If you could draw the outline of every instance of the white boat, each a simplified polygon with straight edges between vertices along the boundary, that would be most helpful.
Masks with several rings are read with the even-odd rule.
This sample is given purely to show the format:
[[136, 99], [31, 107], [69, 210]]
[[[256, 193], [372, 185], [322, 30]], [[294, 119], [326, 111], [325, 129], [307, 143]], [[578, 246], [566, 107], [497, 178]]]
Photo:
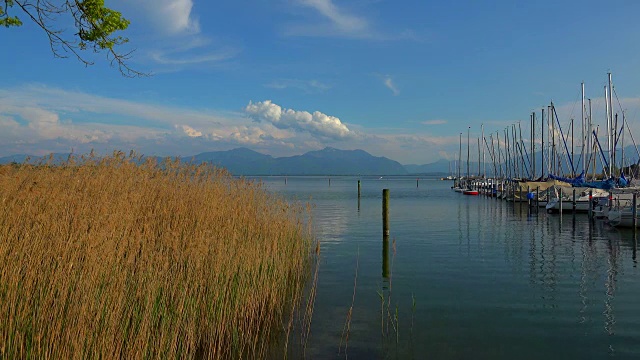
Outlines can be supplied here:
[[575, 207], [575, 211], [578, 212], [585, 213], [589, 211], [591, 199], [590, 192], [594, 195], [591, 196], [600, 198], [609, 196], [607, 190], [584, 188], [566, 188], [561, 190], [562, 196], [560, 196], [560, 191], [555, 191], [551, 193], [551, 197], [547, 202], [545, 207], [548, 212], [570, 212], [574, 210], [573, 197], [573, 191], [576, 190]]

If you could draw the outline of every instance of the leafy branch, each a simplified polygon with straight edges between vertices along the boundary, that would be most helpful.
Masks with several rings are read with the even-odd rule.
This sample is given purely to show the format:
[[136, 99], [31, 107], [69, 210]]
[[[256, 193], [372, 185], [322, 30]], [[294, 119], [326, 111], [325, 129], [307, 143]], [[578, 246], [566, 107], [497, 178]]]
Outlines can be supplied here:
[[[132, 69], [128, 64], [134, 50], [127, 52], [120, 52], [117, 48], [129, 42], [128, 38], [113, 34], [126, 29], [130, 23], [120, 12], [104, 7], [104, 0], [67, 0], [55, 2], [48, 0], [0, 0], [0, 25], [7, 27], [20, 26], [24, 23], [16, 16], [10, 16], [9, 11], [14, 5], [21, 9], [32, 21], [45, 31], [48, 38], [52, 52], [57, 58], [67, 58], [70, 53], [86, 66], [95, 64], [81, 53], [90, 50], [96, 53], [105, 52], [112, 66], [117, 66], [121, 74], [126, 77], [133, 77], [148, 76], [149, 74]], [[65, 30], [53, 26], [59, 17], [66, 14], [70, 15], [77, 31], [73, 37], [68, 37]]]

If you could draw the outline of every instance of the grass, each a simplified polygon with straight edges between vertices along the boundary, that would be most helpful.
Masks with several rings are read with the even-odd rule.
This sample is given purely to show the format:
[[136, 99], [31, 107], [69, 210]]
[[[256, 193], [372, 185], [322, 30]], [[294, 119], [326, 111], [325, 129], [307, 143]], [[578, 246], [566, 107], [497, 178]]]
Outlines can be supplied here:
[[288, 336], [297, 323], [294, 319], [300, 312], [307, 327], [312, 313], [313, 299], [308, 290], [313, 264], [319, 250], [311, 234], [309, 211], [300, 205], [293, 205], [265, 191], [259, 183], [233, 178], [224, 170], [203, 166], [195, 166], [168, 160], [160, 164], [117, 152], [113, 156], [99, 159], [89, 156], [71, 160], [65, 164], [9, 165], [0, 168], [0, 358], [260, 358], [287, 355]]

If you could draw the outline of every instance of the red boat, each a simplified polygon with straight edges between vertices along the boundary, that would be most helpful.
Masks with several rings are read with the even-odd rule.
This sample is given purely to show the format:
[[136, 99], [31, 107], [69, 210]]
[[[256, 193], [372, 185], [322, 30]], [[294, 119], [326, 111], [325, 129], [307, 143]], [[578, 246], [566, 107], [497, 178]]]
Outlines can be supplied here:
[[463, 193], [465, 195], [479, 195], [479, 192], [476, 190], [466, 189], [468, 190], [464, 190]]

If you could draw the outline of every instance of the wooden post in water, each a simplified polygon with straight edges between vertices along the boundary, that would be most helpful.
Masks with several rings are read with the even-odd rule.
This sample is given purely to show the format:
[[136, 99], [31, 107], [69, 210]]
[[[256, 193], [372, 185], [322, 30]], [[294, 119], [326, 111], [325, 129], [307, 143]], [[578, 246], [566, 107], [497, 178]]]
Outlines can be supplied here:
[[539, 209], [539, 202], [540, 192], [540, 188], [541, 187], [537, 186], [536, 191], [536, 208], [538, 212]]
[[389, 189], [383, 189], [382, 196], [382, 209], [383, 231], [383, 235], [388, 237], [390, 233], [389, 228]]
[[419, 178], [417, 178], [416, 181], [416, 186], [418, 189], [419, 185]]
[[529, 186], [527, 188], [527, 203], [529, 208], [531, 207], [532, 203], [532, 198], [531, 200], [529, 195], [531, 192], [531, 190]]
[[592, 198], [593, 192], [591, 189], [589, 192], [589, 202], [588, 215], [589, 219], [592, 219], [593, 217], [593, 200]]
[[574, 187], [573, 191], [572, 204], [572, 211], [575, 215], [576, 209], [576, 191]]
[[359, 199], [361, 196], [361, 182], [359, 179], [357, 182], [357, 195]]
[[330, 188], [331, 185], [331, 178], [328, 178], [328, 184]]
[[632, 206], [632, 224], [634, 235], [636, 231], [637, 221], [637, 193], [634, 193], [633, 195]]

